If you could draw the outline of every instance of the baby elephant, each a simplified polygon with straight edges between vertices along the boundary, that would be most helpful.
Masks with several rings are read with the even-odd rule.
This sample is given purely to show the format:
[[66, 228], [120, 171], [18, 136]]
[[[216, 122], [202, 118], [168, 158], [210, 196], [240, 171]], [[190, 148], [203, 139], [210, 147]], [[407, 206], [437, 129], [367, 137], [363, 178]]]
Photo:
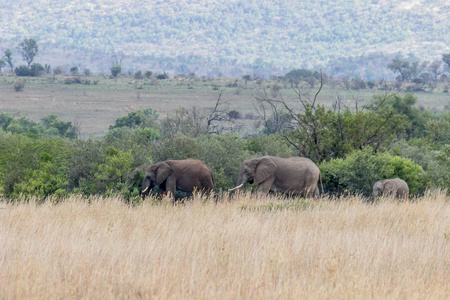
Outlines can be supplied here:
[[407, 198], [409, 194], [409, 189], [407, 184], [404, 180], [397, 178], [392, 179], [387, 179], [378, 181], [374, 184], [373, 189], [373, 200], [375, 201], [378, 195], [382, 194], [381, 195], [386, 197], [391, 196], [397, 198]]

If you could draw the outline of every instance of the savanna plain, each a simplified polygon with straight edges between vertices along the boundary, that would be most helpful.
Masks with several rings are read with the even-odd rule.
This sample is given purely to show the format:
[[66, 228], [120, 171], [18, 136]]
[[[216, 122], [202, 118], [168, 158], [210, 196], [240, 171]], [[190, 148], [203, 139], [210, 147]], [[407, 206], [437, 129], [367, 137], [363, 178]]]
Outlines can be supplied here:
[[214, 199], [196, 194], [191, 200], [173, 205], [170, 200], [156, 201], [150, 199], [131, 207], [119, 198], [109, 198], [72, 196], [56, 203], [51, 199], [39, 204], [35, 201], [0, 202], [0, 295], [2, 299], [141, 299], [400, 299], [449, 299], [450, 293], [450, 200], [445, 191], [427, 191], [424, 196], [403, 202], [387, 199], [371, 204], [356, 196], [338, 198], [304, 199], [284, 199], [274, 196], [256, 196], [249, 193], [223, 194]]
[[[167, 80], [145, 79], [137, 80], [126, 76], [112, 79], [107, 76], [96, 76], [80, 77], [83, 84], [66, 84], [74, 77], [67, 75], [51, 75], [27, 78], [23, 92], [14, 92], [14, 84], [20, 80], [10, 75], [0, 76], [0, 110], [18, 117], [22, 116], [38, 122], [42, 117], [54, 114], [62, 120], [71, 122], [79, 128], [81, 139], [96, 138], [104, 135], [117, 118], [122, 117], [133, 111], [151, 108], [157, 112], [161, 119], [173, 114], [181, 107], [211, 110], [221, 96], [221, 109], [236, 110], [242, 115], [245, 127], [255, 127], [262, 112], [257, 110], [258, 106], [256, 99], [263, 92], [274, 98], [272, 94], [273, 87], [282, 87], [280, 93], [285, 101], [297, 109], [298, 96], [289, 84], [279, 82], [275, 80], [256, 80], [247, 82], [241, 79], [229, 78], [172, 78]], [[375, 95], [392, 92], [378, 88], [370, 89], [351, 90], [325, 83], [317, 98], [317, 103], [330, 107], [339, 99], [343, 99], [345, 106], [354, 109], [370, 103]], [[450, 104], [448, 94], [442, 92], [442, 86], [434, 92], [417, 92], [418, 106], [436, 111], [443, 110]], [[306, 85], [300, 87], [304, 98], [312, 99], [320, 87], [317, 83], [314, 87]]]
[[[372, 204], [360, 196], [325, 197], [318, 199], [285, 199], [275, 196], [256, 196], [250, 193], [220, 194], [215, 197], [196, 195], [190, 200], [173, 205], [170, 200], [157, 201], [151, 198], [130, 206], [120, 197], [83, 196], [71, 195], [64, 199], [19, 199], [12, 203], [0, 198], [0, 299], [275, 299], [450, 299], [450, 199], [446, 190], [428, 190], [424, 195], [402, 202], [386, 198]], [[53, 112], [64, 121], [71, 121], [79, 127], [82, 138], [101, 137], [117, 118], [139, 109], [154, 108], [163, 118], [180, 107], [212, 108], [221, 93], [224, 105], [241, 113], [255, 115], [255, 96], [263, 89], [270, 91], [275, 82], [245, 82], [227, 79], [205, 80], [174, 79], [166, 82], [103, 77], [87, 78], [89, 84], [66, 84], [66, 76], [48, 76], [28, 79], [23, 92], [14, 92], [15, 77], [3, 75], [0, 79], [0, 111], [37, 120]], [[379, 90], [342, 91], [326, 84], [317, 101], [329, 107], [344, 93], [348, 93], [345, 104], [352, 107], [367, 103]], [[435, 93], [418, 93], [418, 105], [435, 110], [448, 108], [448, 95], [440, 91]], [[282, 87], [287, 99], [296, 99], [289, 88]], [[257, 126], [257, 120], [250, 115], [244, 119], [251, 126]], [[317, 86], [309, 91], [312, 97], [317, 90]]]

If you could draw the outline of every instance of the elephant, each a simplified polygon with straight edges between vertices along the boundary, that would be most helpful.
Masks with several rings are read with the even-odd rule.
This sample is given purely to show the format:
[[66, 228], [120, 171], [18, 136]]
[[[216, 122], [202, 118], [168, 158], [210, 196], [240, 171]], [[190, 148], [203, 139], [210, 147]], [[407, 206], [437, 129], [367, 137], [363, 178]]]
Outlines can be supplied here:
[[374, 184], [373, 188], [373, 192], [372, 194], [374, 202], [379, 194], [387, 197], [392, 196], [398, 198], [407, 198], [409, 194], [409, 189], [407, 183], [403, 180], [399, 178], [392, 179], [387, 179], [378, 181]]
[[233, 190], [240, 188], [247, 182], [258, 184], [257, 191], [259, 193], [266, 194], [270, 191], [275, 192], [282, 192], [290, 194], [318, 197], [319, 195], [318, 181], [320, 180], [323, 194], [323, 188], [320, 171], [316, 164], [310, 159], [303, 157], [298, 157], [282, 158], [271, 156], [265, 156], [257, 158], [244, 160], [241, 166], [236, 186]]
[[214, 177], [212, 171], [205, 163], [200, 160], [189, 158], [191, 159], [179, 160], [168, 160], [156, 163], [147, 168], [143, 183], [143, 189], [141, 193], [142, 198], [144, 199], [155, 185], [158, 185], [160, 189], [160, 195], [165, 194], [169, 194], [173, 201], [175, 200], [175, 189], [187, 192], [193, 192], [194, 190], [205, 191], [215, 191]]

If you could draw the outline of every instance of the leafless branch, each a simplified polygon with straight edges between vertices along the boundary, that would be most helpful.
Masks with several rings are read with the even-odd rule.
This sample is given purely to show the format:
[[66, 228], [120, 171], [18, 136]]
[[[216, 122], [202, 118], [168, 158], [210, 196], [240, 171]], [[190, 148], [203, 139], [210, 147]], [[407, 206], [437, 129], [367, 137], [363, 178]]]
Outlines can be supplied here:
[[236, 121], [232, 116], [228, 103], [222, 101], [223, 89], [219, 93], [218, 97], [214, 106], [211, 110], [207, 119], [207, 132], [210, 134], [221, 134], [225, 132], [235, 133], [239, 131], [242, 126], [239, 126]]

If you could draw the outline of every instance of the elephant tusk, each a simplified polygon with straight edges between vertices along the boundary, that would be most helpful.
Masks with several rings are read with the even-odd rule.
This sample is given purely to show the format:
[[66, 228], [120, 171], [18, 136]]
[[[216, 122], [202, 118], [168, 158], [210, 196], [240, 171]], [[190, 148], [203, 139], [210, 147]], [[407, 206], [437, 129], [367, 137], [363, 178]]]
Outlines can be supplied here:
[[233, 191], [237, 189], [239, 189], [244, 185], [242, 184], [239, 185], [234, 188], [227, 190], [230, 191], [228, 192]]
[[144, 194], [149, 188], [148, 186], [140, 193]]

